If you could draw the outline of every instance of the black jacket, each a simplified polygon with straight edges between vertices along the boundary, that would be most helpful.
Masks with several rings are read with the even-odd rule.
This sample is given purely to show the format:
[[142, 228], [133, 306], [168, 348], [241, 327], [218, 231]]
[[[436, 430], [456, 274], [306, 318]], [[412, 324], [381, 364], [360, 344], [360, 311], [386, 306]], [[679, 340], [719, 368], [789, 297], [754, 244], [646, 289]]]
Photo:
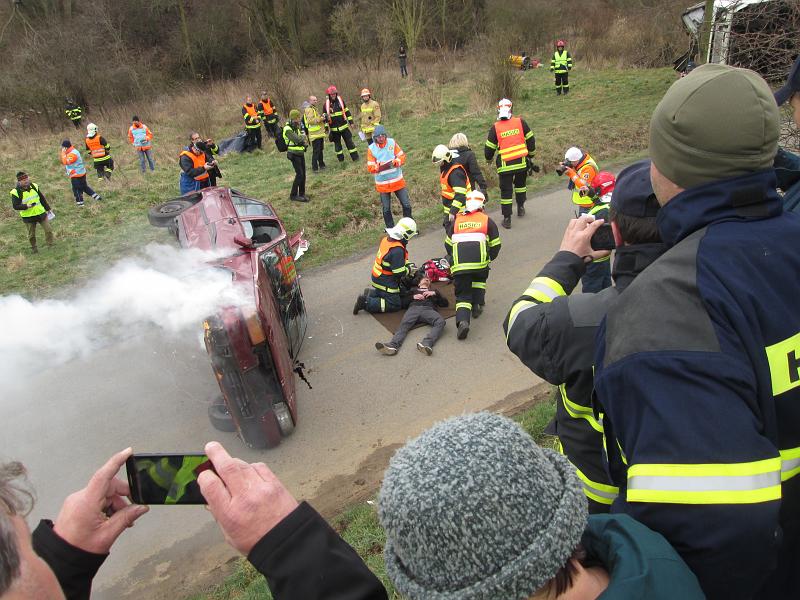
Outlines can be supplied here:
[[559, 388], [560, 395], [554, 420], [548, 431], [558, 436], [565, 454], [579, 471], [591, 512], [607, 512], [619, 490], [610, 481], [602, 461], [603, 445], [603, 427], [592, 411], [593, 372], [596, 332], [603, 318], [625, 288], [667, 249], [663, 244], [642, 244], [618, 248], [615, 253], [613, 273], [616, 285], [596, 293], [570, 295], [585, 271], [583, 260], [571, 252], [558, 252], [536, 277], [522, 296], [514, 302], [504, 324], [509, 349], [534, 373]]
[[[51, 209], [43, 193], [37, 184], [31, 183], [31, 187], [36, 186], [36, 190], [39, 196], [42, 207], [45, 209], [45, 213], [36, 216], [22, 217], [23, 222], [40, 222], [46, 218], [46, 213], [50, 211]], [[23, 191], [18, 184], [15, 188], [16, 194], [10, 193], [13, 209], [17, 211], [21, 211], [26, 209], [22, 201]]]
[[495, 163], [499, 173], [508, 172], [527, 169], [527, 158], [533, 158], [536, 146], [534, 134], [524, 119], [520, 119], [522, 124], [523, 132], [528, 152], [528, 156], [514, 159], [506, 162], [501, 159], [495, 125], [493, 124], [488, 133], [484, 149], [484, 155], [487, 162], [490, 162], [497, 152]]
[[473, 189], [480, 189], [486, 195], [488, 187], [486, 180], [479, 166], [478, 161], [473, 151], [467, 146], [462, 146], [456, 149], [459, 154], [460, 162], [465, 168]]
[[[443, 296], [438, 290], [431, 288], [425, 288], [413, 287], [410, 292], [410, 305], [424, 306], [432, 308], [441, 307], [447, 307], [449, 303], [448, 299]], [[426, 291], [431, 291], [435, 293], [435, 295], [422, 300], [415, 300], [413, 296]]]

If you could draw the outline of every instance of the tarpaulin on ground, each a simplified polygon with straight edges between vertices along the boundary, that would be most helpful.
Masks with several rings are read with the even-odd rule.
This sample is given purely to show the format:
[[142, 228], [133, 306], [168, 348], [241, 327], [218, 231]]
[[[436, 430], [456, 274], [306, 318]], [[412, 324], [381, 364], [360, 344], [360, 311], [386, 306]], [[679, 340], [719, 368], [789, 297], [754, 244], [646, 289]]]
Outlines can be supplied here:
[[[454, 285], [450, 282], [437, 282], [431, 284], [431, 288], [439, 291], [449, 302], [448, 307], [436, 307], [436, 310], [446, 319], [455, 316], [455, 298]], [[402, 310], [391, 313], [371, 313], [373, 317], [391, 333], [395, 334], [406, 311]], [[426, 323], [418, 323], [414, 328], [425, 326], [428, 327]]]
[[245, 145], [246, 133], [242, 131], [231, 137], [222, 140], [218, 142], [219, 151], [219, 155], [222, 156], [232, 152], [250, 152], [257, 148], [254, 144]]

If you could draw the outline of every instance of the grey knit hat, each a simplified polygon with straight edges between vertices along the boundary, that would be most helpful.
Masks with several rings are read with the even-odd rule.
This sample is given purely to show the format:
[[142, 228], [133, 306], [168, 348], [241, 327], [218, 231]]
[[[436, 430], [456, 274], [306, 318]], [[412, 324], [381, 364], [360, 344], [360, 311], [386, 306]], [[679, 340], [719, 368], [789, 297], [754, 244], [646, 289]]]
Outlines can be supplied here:
[[395, 453], [386, 472], [379, 498], [379, 517], [387, 536], [385, 551], [387, 573], [399, 592], [411, 600], [527, 600], [564, 566], [581, 539], [587, 520], [587, 502], [576, 474], [566, 458], [551, 450], [540, 448], [520, 426], [504, 417], [484, 412], [454, 418], [438, 423]]
[[651, 119], [650, 134], [650, 156], [657, 169], [669, 180], [681, 187], [687, 189], [715, 181], [736, 177], [771, 168], [778, 148], [779, 126], [779, 112], [769, 86], [759, 75], [750, 70], [715, 64], [707, 64], [699, 67], [673, 84], [655, 109]]

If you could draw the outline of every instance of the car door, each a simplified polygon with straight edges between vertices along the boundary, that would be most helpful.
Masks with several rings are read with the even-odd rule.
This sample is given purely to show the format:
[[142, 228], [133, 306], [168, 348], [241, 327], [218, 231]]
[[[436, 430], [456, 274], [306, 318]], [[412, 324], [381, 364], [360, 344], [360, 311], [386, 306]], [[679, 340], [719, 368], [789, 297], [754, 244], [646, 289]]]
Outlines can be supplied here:
[[290, 353], [293, 358], [297, 358], [305, 336], [307, 325], [307, 315], [290, 247], [285, 238], [261, 252], [260, 259], [271, 283], [281, 316], [281, 320], [289, 345]]

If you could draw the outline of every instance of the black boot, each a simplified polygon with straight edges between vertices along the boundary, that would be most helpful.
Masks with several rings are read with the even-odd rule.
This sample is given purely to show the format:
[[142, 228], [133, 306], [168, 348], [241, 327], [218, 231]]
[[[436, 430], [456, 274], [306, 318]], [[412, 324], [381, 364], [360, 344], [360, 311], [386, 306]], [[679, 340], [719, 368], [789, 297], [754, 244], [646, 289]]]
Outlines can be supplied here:
[[524, 217], [526, 213], [525, 214], [525, 209], [523, 205], [518, 205], [517, 208], [517, 216], [520, 217]]
[[353, 312], [354, 315], [358, 314], [361, 310], [365, 309], [366, 305], [366, 295], [359, 295], [354, 305]]
[[469, 332], [470, 326], [469, 322], [466, 321], [462, 321], [457, 324], [457, 337], [459, 340], [463, 340], [467, 338]]
[[511, 229], [511, 216], [509, 215], [510, 216], [505, 216], [502, 222], [502, 226], [507, 229]]

